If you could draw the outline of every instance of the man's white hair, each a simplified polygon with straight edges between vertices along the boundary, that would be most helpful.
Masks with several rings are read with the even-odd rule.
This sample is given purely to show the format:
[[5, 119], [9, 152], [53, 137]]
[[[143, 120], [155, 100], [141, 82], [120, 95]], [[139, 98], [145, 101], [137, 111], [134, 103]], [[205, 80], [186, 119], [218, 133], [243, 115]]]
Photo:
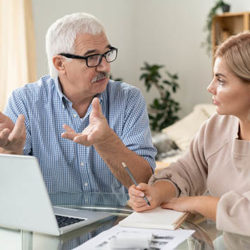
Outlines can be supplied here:
[[77, 34], [89, 33], [94, 35], [99, 33], [104, 32], [104, 28], [98, 19], [92, 15], [85, 13], [75, 13], [73, 14], [67, 15], [59, 19], [50, 26], [47, 32], [46, 37], [46, 50], [47, 56], [50, 75], [54, 78], [58, 77], [58, 73], [56, 69], [53, 64], [52, 57], [60, 53], [74, 53], [75, 51], [74, 44]]

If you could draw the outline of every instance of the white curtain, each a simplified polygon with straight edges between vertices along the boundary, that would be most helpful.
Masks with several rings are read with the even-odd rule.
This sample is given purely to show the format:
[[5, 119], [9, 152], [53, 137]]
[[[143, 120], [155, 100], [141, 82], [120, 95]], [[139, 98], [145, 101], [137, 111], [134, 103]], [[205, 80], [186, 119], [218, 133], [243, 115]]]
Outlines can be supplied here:
[[13, 90], [23, 85], [36, 79], [35, 49], [34, 30], [32, 16], [32, 11], [31, 0], [0, 0], [0, 110], [2, 111], [5, 105], [9, 95]]

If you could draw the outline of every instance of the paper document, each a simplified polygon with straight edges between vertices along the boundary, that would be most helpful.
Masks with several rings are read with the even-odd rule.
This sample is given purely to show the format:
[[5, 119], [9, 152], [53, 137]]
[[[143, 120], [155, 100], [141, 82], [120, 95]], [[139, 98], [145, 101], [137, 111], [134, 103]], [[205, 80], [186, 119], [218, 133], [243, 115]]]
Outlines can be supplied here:
[[182, 222], [184, 221], [187, 216], [187, 213], [183, 212], [173, 211], [175, 210], [164, 209], [160, 207], [155, 208], [155, 209], [139, 213], [135, 212], [130, 215], [121, 221], [119, 223], [120, 226], [127, 227], [144, 228], [159, 229], [163, 229], [174, 230], [179, 227]]
[[101, 233], [100, 234], [74, 249], [75, 250], [81, 250], [85, 249], [92, 250], [102, 250], [135, 249], [150, 249], [169, 250], [175, 248], [186, 239], [190, 237], [194, 232], [194, 230], [184, 230], [180, 229], [176, 230], [160, 230], [152, 229], [126, 228], [118, 225], [110, 229]]

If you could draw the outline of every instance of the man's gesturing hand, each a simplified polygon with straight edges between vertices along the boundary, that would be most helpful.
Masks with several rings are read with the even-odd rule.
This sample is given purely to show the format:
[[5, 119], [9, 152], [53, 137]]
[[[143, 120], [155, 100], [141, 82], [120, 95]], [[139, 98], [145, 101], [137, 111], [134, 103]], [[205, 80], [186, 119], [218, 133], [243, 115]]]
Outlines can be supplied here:
[[111, 130], [107, 122], [107, 121], [102, 112], [100, 103], [98, 98], [94, 98], [92, 102], [92, 110], [89, 119], [89, 124], [81, 133], [77, 133], [70, 127], [67, 124], [62, 127], [66, 130], [64, 131], [66, 132], [62, 133], [62, 137], [68, 139], [72, 140], [77, 143], [87, 146], [90, 146], [95, 144], [104, 143], [109, 136], [109, 134]]
[[0, 112], [0, 152], [4, 153], [17, 154], [23, 154], [23, 148], [25, 143], [26, 135], [26, 130], [24, 121], [24, 117], [23, 115], [19, 115], [15, 125], [9, 117]]

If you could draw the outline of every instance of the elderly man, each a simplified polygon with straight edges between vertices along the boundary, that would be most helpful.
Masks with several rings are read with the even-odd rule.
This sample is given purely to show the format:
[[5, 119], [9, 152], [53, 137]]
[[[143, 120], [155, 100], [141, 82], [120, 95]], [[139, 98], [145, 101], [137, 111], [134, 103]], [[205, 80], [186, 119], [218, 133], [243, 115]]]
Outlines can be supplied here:
[[103, 27], [97, 19], [91, 15], [84, 13], [78, 13], [65, 16], [55, 22], [48, 30], [46, 37], [46, 47], [51, 76], [45, 76], [36, 82], [27, 85], [14, 91], [10, 97], [5, 111], [5, 115], [0, 112], [0, 153], [33, 155], [37, 157], [49, 192], [71, 192], [92, 191], [115, 192], [127, 192], [126, 188], [132, 184], [128, 175], [120, 163], [125, 162], [138, 182], [147, 182], [155, 166], [154, 157], [156, 152], [152, 144], [145, 102], [139, 90], [125, 83], [109, 81], [110, 63], [117, 58], [117, 49], [110, 44], [107, 38]]

